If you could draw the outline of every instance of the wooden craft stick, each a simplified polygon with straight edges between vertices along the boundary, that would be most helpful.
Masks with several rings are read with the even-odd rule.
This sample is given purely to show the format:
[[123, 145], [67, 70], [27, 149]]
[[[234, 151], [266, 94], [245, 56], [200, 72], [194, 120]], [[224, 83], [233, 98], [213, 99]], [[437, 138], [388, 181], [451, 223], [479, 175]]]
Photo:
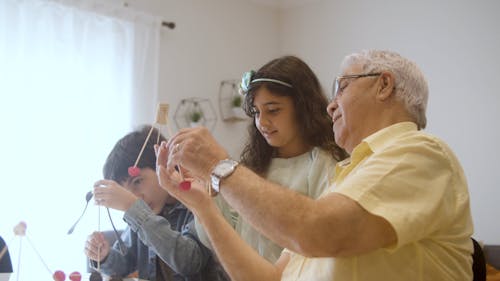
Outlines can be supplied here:
[[148, 142], [152, 132], [154, 130], [154, 126], [152, 126], [143, 145], [137, 158], [134, 164], [134, 167], [136, 167], [145, 148], [147, 143]]
[[167, 125], [168, 121], [168, 118], [169, 104], [165, 103], [159, 103], [157, 107], [156, 124], [163, 125]]
[[[169, 126], [168, 121], [168, 117], [169, 105], [166, 103], [160, 103], [157, 107], [156, 121], [155, 123], [159, 125], [165, 125], [167, 128], [168, 138], [170, 139], [173, 134]], [[178, 171], [180, 175], [181, 179], [181, 188], [185, 188], [189, 189], [190, 187], [190, 182], [186, 182], [185, 180], [180, 166], [178, 166]], [[159, 128], [158, 131], [157, 144], [159, 143], [159, 139], [160, 133]], [[139, 155], [140, 158], [140, 156], [147, 142], [147, 139]], [[139, 158], [138, 158], [135, 165], [133, 166], [136, 166], [138, 162]], [[147, 138], [148, 140], [151, 133], [152, 132], [150, 132]]]
[[7, 245], [4, 245], [4, 246], [0, 252], [0, 260], [1, 260], [7, 251]]

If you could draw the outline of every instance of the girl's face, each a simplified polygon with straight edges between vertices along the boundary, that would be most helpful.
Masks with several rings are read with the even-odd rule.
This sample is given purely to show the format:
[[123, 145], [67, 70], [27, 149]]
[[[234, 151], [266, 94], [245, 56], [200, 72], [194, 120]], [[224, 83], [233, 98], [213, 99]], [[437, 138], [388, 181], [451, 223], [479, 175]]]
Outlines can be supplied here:
[[277, 149], [279, 158], [287, 158], [299, 155], [306, 152], [309, 148], [304, 141], [299, 129], [295, 115], [295, 109], [292, 97], [276, 95], [272, 93], [265, 87], [260, 87], [255, 93], [253, 104], [254, 118], [256, 126], [259, 131], [266, 140], [269, 145]]
[[139, 176], [130, 178], [122, 184], [123, 187], [130, 191], [135, 195], [145, 201], [153, 211], [155, 214], [159, 214], [163, 208], [165, 204], [170, 203], [170, 204], [176, 202], [176, 199], [168, 194], [169, 193], [160, 187], [157, 176], [155, 171], [149, 168], [142, 168]]

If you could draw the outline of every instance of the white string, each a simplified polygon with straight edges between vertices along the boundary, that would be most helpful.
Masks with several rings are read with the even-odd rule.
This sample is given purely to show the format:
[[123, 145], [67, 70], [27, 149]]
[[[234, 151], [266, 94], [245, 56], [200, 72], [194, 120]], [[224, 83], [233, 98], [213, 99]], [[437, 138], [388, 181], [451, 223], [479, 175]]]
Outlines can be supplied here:
[[20, 237], [19, 248], [18, 264], [16, 280], [19, 281], [20, 271], [21, 256], [22, 244], [22, 236]]
[[52, 271], [51, 271], [46, 263], [36, 248], [34, 244], [29, 237], [27, 233], [26, 232], [26, 236], [25, 234], [27, 240], [43, 264], [48, 271], [50, 275], [52, 275]]
[[[98, 247], [97, 260], [97, 271], [100, 272], [100, 258], [101, 246], [100, 243]], [[100, 217], [101, 208], [102, 207], [98, 206], [98, 228], [97, 230], [100, 234], [100, 228], [101, 230], [100, 224], [101, 226]]]

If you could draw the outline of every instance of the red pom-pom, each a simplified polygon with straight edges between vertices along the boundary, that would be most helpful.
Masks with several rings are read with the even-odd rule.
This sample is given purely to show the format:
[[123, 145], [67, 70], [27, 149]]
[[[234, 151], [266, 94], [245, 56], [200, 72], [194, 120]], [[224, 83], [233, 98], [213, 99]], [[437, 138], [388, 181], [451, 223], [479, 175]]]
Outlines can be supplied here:
[[191, 182], [189, 181], [182, 181], [179, 186], [180, 189], [186, 191], [191, 189]]
[[130, 166], [128, 169], [128, 172], [129, 176], [134, 177], [136, 177], [140, 175], [140, 169], [138, 167], [134, 166]]
[[58, 271], [55, 271], [53, 275], [53, 279], [56, 281], [64, 281], [66, 276], [64, 272], [60, 270], [56, 270]]
[[81, 281], [82, 277], [80, 273], [77, 271], [72, 272], [69, 276], [69, 279], [72, 281]]

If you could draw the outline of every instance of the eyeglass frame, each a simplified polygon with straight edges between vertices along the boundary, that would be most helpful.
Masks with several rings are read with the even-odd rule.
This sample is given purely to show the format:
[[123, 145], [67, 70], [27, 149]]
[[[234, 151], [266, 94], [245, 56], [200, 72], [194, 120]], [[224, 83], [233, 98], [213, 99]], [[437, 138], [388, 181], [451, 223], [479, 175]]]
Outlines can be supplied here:
[[366, 77], [373, 77], [382, 75], [382, 72], [377, 72], [375, 73], [356, 74], [346, 75], [337, 76], [335, 79], [331, 100], [332, 101], [337, 97], [339, 89], [340, 89], [340, 83], [341, 79], [349, 79], [353, 78], [356, 79]]

